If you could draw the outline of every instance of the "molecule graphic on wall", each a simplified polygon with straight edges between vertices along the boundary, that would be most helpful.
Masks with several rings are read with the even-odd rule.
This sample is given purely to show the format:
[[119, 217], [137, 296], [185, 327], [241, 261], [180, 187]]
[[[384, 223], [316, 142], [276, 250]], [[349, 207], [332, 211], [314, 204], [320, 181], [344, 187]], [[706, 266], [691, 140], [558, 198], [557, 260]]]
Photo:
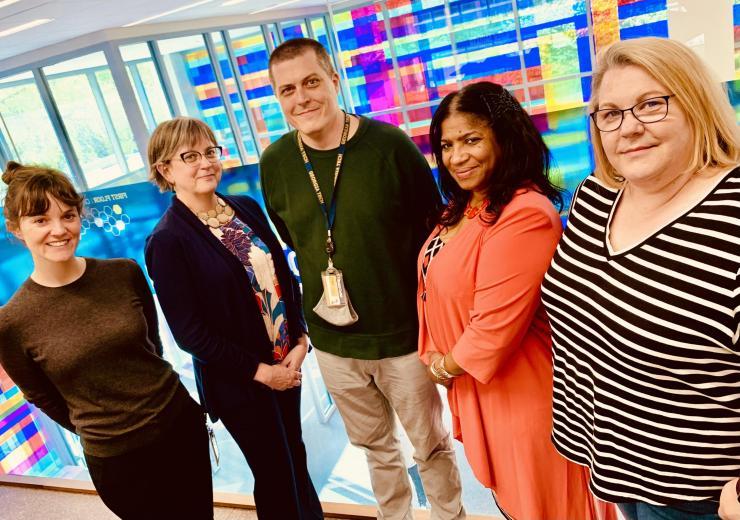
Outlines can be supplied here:
[[130, 217], [123, 212], [123, 208], [118, 204], [114, 204], [111, 206], [105, 206], [101, 209], [97, 208], [90, 208], [83, 216], [81, 223], [82, 227], [81, 234], [83, 235], [89, 230], [95, 228], [100, 228], [105, 232], [110, 233], [114, 236], [119, 236], [131, 221]]

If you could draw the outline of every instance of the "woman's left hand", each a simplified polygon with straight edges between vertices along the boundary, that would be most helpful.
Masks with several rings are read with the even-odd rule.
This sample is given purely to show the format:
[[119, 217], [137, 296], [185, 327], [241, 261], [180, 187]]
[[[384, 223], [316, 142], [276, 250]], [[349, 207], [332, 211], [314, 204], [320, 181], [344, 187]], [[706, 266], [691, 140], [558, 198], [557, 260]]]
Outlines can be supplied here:
[[736, 478], [724, 484], [720, 499], [720, 505], [718, 513], [722, 520], [740, 520], [740, 503], [738, 500], [737, 487], [738, 479]]
[[300, 370], [308, 350], [308, 336], [304, 333], [293, 348], [287, 354], [280, 364], [283, 366], [296, 370]]
[[431, 369], [431, 365], [444, 355], [438, 352], [430, 352], [428, 357], [429, 363], [427, 367], [427, 375], [432, 382], [436, 384], [439, 384], [449, 389], [452, 385], [452, 380], [447, 380], [438, 378]]

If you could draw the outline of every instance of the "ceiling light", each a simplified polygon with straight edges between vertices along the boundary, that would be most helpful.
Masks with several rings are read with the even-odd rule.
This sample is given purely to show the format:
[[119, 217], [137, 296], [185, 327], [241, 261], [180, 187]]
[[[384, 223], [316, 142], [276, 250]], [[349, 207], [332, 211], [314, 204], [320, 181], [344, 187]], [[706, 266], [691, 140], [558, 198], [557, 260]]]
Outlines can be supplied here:
[[11, 28], [0, 31], [0, 38], [7, 36], [29, 29], [48, 23], [53, 21], [54, 19], [45, 18], [47, 19], [37, 19]]
[[264, 12], [271, 10], [291, 4], [292, 4], [297, 2], [301, 0], [290, 0], [283, 2], [272, 6], [250, 12], [250, 14], [256, 14]]
[[152, 16], [130, 23], [123, 26], [124, 27], [128, 27], [140, 24], [176, 13], [199, 6], [208, 3], [212, 2], [214, 0], [201, 0], [196, 2], [171, 10]]
[[3, 0], [1, 1], [0, 2], [0, 8], [3, 8], [13, 4], [21, 0]]
[[221, 7], [225, 7], [241, 3], [242, 3], [248, 0], [228, 0], [221, 5]]

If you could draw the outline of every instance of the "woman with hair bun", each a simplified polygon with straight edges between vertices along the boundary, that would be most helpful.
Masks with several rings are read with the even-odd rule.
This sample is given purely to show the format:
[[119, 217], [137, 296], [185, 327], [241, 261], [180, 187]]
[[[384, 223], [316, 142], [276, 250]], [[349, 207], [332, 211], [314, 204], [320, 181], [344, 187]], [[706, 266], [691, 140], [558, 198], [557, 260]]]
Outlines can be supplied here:
[[143, 272], [134, 261], [126, 259], [103, 260], [76, 256], [80, 236], [83, 199], [63, 173], [52, 169], [9, 162], [1, 178], [8, 186], [3, 205], [7, 229], [30, 250], [34, 270], [5, 306], [0, 307], [0, 363], [28, 400], [62, 426], [80, 436], [91, 479], [103, 502], [117, 515], [126, 520], [173, 518], [213, 519], [212, 490], [207, 434], [201, 407], [191, 398], [168, 362], [163, 359], [154, 301]]

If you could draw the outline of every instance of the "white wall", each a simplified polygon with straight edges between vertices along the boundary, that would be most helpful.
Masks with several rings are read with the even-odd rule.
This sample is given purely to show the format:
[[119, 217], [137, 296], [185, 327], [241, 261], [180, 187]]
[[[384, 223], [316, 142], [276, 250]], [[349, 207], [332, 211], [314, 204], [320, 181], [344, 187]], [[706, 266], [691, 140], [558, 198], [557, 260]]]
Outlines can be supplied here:
[[668, 16], [669, 34], [671, 38], [682, 42], [688, 45], [708, 63], [719, 80], [723, 82], [735, 79], [734, 48], [733, 0], [668, 0]]

